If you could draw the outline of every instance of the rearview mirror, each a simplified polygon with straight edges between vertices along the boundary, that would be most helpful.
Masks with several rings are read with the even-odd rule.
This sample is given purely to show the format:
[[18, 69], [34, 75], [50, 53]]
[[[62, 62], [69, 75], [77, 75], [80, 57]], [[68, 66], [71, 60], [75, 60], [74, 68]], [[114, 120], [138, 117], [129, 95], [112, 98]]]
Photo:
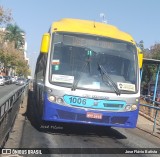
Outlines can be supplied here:
[[42, 38], [41, 47], [40, 52], [43, 53], [48, 53], [50, 42], [50, 34], [49, 33], [45, 33]]

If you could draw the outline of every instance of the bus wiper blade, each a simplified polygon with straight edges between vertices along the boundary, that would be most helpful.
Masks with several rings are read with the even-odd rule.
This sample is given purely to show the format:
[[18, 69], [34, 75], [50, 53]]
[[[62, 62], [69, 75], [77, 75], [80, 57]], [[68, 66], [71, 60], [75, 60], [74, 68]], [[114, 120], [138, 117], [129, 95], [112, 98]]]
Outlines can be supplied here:
[[102, 78], [105, 84], [107, 82], [104, 81], [104, 77], [103, 77], [104, 75], [108, 83], [114, 90], [117, 95], [120, 95], [121, 93], [114, 81], [111, 79], [107, 72], [104, 68], [103, 66], [98, 63], [98, 68], [100, 71]]
[[[71, 89], [72, 91], [75, 90], [76, 90], [79, 80], [80, 82], [81, 75], [79, 73], [78, 79], [74, 81]], [[82, 71], [80, 72], [83, 72], [87, 66], [88, 62], [86, 61], [82, 68]]]
[[[88, 58], [87, 59], [82, 67], [81, 73], [84, 72], [85, 68], [86, 70], [87, 64], [89, 68], [89, 73], [91, 73], [91, 63], [90, 65], [91, 59], [91, 54], [88, 54]], [[79, 74], [78, 79], [74, 81], [71, 89], [72, 91], [75, 90], [76, 90], [79, 80], [80, 82], [81, 74]], [[91, 52], [95, 52], [92, 50], [93, 49], [82, 47], [88, 50], [89, 52], [93, 51]]]
[[[87, 64], [89, 67], [89, 72], [91, 72], [91, 64], [90, 66], [91, 59], [89, 54], [87, 59], [82, 67], [81, 73], [84, 72], [85, 68], [86, 70]], [[79, 74], [78, 79], [74, 81], [71, 89], [72, 91], [75, 90], [76, 90], [78, 83], [80, 80], [82, 74]], [[87, 49], [90, 50], [92, 49]]]

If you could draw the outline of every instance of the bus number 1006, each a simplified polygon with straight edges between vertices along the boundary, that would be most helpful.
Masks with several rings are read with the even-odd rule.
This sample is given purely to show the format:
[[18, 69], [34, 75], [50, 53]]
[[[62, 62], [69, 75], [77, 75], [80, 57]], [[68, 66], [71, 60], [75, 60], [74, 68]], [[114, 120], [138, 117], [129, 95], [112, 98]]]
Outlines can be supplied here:
[[77, 104], [81, 104], [86, 105], [86, 99], [73, 97], [71, 97], [69, 98], [71, 105], [72, 103]]

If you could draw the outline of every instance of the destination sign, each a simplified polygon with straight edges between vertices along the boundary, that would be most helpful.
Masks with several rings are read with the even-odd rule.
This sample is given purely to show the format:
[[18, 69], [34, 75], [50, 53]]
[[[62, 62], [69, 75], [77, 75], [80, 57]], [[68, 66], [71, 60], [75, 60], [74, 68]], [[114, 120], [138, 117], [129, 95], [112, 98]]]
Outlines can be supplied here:
[[121, 43], [113, 42], [105, 40], [101, 40], [101, 37], [100, 39], [96, 37], [94, 38], [96, 39], [86, 38], [72, 36], [64, 35], [63, 42], [65, 44], [74, 45], [72, 46], [88, 47], [96, 47], [105, 48], [109, 49], [122, 51], [123, 49], [123, 51], [126, 50], [126, 45], [128, 44], [124, 43]]
[[107, 39], [100, 37], [88, 36], [86, 35], [78, 37], [78, 36], [56, 34], [54, 39], [54, 43], [62, 43], [63, 41], [63, 44], [68, 45], [76, 46], [81, 47], [94, 47], [108, 49], [120, 51], [126, 51], [127, 49], [127, 47], [128, 43], [122, 42], [114, 42], [113, 40], [113, 42], [106, 38]]

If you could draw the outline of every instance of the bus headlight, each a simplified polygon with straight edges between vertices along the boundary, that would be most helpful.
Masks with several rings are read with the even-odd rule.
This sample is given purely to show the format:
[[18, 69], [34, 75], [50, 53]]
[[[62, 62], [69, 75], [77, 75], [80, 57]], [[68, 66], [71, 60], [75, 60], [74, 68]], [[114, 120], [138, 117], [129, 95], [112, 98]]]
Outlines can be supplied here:
[[136, 110], [137, 109], [137, 105], [133, 104], [131, 107], [131, 110]]
[[57, 101], [55, 101], [59, 104], [62, 104], [63, 103], [63, 99], [61, 98], [57, 98]]
[[54, 96], [55, 95], [49, 95], [48, 98], [49, 101], [53, 103], [63, 104], [64, 103], [63, 98]]
[[126, 111], [130, 111], [131, 110], [131, 106], [129, 105], [128, 104], [125, 108]]
[[51, 95], [48, 97], [48, 100], [51, 102], [55, 102], [56, 101], [56, 97]]
[[48, 93], [51, 93], [52, 91], [52, 89], [48, 89]]
[[137, 109], [137, 105], [135, 104], [131, 105], [127, 105], [125, 108], [126, 111], [136, 110]]

